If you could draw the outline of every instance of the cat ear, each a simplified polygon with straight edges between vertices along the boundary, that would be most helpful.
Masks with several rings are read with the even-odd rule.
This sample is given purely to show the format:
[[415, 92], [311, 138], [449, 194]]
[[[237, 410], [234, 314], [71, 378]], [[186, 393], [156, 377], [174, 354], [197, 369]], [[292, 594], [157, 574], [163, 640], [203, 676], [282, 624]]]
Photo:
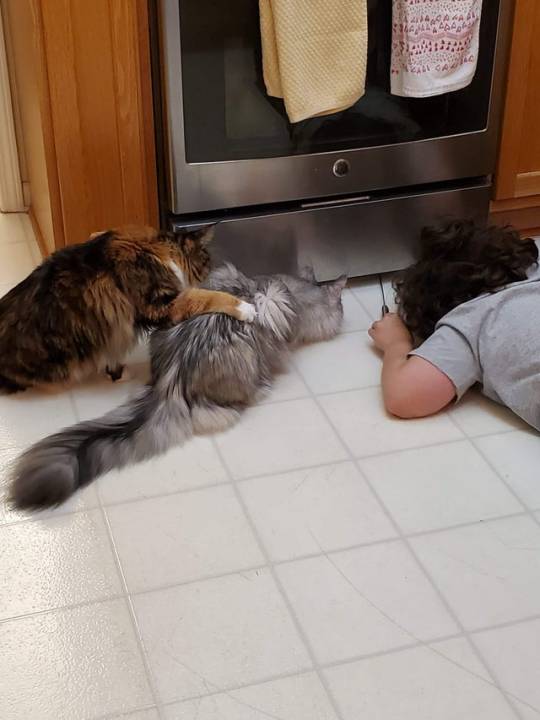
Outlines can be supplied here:
[[191, 233], [192, 238], [203, 247], [205, 247], [211, 243], [214, 238], [215, 232], [215, 225], [209, 225]]
[[215, 225], [209, 225], [202, 228], [193, 230], [185, 228], [175, 232], [173, 236], [175, 240], [182, 248], [185, 253], [189, 255], [194, 252], [198, 252], [201, 247], [205, 247], [213, 240]]
[[314, 270], [312, 266], [303, 266], [299, 273], [299, 277], [311, 283], [316, 284], [317, 281], [315, 275]]
[[340, 299], [343, 291], [346, 286], [348, 278], [347, 275], [343, 275], [335, 280], [325, 285], [327, 291], [331, 298]]

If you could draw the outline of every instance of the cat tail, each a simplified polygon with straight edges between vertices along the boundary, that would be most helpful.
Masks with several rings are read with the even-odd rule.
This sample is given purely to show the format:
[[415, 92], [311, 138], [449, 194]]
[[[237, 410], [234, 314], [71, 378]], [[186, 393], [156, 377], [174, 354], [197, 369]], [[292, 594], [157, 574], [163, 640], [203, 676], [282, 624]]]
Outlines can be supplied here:
[[189, 438], [193, 433], [189, 410], [181, 394], [176, 392], [159, 394], [153, 386], [146, 386], [139, 395], [98, 419], [79, 423], [42, 440], [31, 447], [19, 458], [14, 468], [9, 494], [9, 502], [18, 509], [35, 510], [58, 506], [65, 501], [76, 491], [110, 470], [149, 458], [164, 452], [172, 445], [180, 443]]

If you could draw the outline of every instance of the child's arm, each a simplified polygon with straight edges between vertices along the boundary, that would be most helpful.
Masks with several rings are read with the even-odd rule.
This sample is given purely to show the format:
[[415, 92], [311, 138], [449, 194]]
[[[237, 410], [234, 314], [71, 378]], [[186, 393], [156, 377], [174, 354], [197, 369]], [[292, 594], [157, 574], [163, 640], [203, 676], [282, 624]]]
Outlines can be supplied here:
[[383, 352], [382, 388], [385, 406], [388, 412], [402, 418], [417, 418], [435, 414], [450, 403], [456, 397], [456, 389], [448, 377], [428, 361], [416, 356], [408, 357], [413, 346], [411, 337], [405, 325], [396, 314], [389, 313], [380, 321], [375, 322], [369, 332], [377, 348]]

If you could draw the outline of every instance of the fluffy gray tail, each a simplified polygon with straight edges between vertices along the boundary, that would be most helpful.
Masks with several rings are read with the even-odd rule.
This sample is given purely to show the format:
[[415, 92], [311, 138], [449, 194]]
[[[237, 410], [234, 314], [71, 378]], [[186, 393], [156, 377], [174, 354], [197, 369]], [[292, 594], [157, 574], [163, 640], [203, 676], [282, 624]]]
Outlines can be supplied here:
[[172, 445], [186, 440], [192, 433], [192, 425], [188, 409], [181, 396], [167, 394], [162, 399], [152, 386], [147, 386], [138, 396], [98, 419], [79, 423], [39, 442], [27, 450], [19, 459], [14, 469], [9, 501], [19, 509], [35, 510], [59, 505], [69, 498], [76, 490], [88, 484], [104, 473], [164, 452]]

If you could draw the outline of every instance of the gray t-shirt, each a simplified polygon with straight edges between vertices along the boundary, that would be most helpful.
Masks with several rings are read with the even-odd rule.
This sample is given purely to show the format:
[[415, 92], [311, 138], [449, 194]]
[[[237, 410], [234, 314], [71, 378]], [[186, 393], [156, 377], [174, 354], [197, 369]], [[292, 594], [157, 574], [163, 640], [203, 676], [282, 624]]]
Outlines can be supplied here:
[[447, 375], [455, 386], [458, 400], [474, 383], [480, 383], [486, 396], [508, 407], [536, 429], [540, 431], [540, 268], [534, 265], [529, 270], [527, 280], [506, 286], [494, 294], [482, 295], [457, 307], [442, 318], [438, 323], [433, 334], [418, 348], [411, 353], [425, 359]]

